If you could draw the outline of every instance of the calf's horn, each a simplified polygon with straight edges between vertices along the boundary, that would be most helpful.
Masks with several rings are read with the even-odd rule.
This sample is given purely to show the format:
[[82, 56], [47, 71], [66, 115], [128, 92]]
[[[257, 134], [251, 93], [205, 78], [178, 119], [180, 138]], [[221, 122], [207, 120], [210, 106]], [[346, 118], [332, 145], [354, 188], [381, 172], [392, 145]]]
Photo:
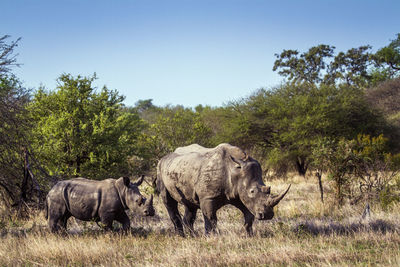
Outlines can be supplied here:
[[291, 183], [286, 190], [279, 195], [273, 198], [272, 199], [270, 202], [271, 207], [273, 207], [277, 205], [283, 198], [289, 190], [291, 186]]
[[152, 205], [153, 203], [153, 193], [148, 200], [146, 202], [150, 204], [148, 205]]
[[142, 183], [144, 181], [144, 177], [146, 176], [142, 175], [141, 176], [141, 177], [136, 180], [133, 184], [139, 187]]

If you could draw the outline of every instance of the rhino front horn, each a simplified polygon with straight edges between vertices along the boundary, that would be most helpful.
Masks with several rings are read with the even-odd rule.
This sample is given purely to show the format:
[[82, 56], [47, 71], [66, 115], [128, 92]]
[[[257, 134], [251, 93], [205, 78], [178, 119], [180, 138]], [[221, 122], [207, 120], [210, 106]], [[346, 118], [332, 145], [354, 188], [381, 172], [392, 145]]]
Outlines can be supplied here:
[[270, 203], [271, 207], [273, 207], [277, 205], [283, 198], [289, 190], [291, 186], [291, 183], [286, 190], [279, 195], [273, 198], [272, 199]]

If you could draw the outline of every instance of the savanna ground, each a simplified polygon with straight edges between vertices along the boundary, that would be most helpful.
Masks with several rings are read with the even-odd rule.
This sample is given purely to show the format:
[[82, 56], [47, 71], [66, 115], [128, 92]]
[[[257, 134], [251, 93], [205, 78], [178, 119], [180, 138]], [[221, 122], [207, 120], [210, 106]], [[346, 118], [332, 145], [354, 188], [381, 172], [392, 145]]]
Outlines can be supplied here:
[[[203, 236], [203, 220], [200, 211], [195, 226], [197, 236], [183, 238], [174, 234], [172, 224], [163, 205], [158, 197], [153, 198], [157, 215], [150, 218], [136, 217], [132, 215], [132, 231], [128, 234], [104, 232], [94, 223], [78, 222], [71, 218], [68, 225], [68, 234], [50, 234], [47, 230], [43, 212], [38, 213], [26, 220], [3, 217], [0, 220], [0, 266], [24, 265], [29, 266], [85, 266], [89, 265], [106, 266], [136, 265], [141, 266], [280, 266], [400, 266], [400, 203], [394, 204], [383, 210], [377, 205], [371, 205], [371, 214], [369, 218], [361, 219], [366, 204], [352, 205], [347, 204], [339, 209], [335, 207], [328, 182], [325, 181], [325, 192], [327, 197], [323, 205], [320, 200], [316, 177], [306, 179], [293, 176], [288, 181], [276, 180], [266, 183], [272, 185], [272, 194], [282, 190], [291, 182], [292, 186], [288, 194], [275, 209], [275, 218], [270, 221], [256, 221], [254, 225], [255, 236], [249, 238], [242, 227], [243, 219], [240, 211], [228, 205], [218, 212], [218, 222], [219, 234]], [[144, 190], [150, 192], [151, 188]]]

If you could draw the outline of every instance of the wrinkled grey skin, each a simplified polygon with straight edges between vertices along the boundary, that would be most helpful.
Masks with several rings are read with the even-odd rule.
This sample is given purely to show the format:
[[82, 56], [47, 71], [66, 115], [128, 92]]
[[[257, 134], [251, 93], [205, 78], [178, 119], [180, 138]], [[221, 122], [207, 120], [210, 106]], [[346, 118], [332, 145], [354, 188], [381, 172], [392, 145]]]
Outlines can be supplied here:
[[113, 220], [120, 222], [125, 230], [129, 230], [130, 226], [130, 221], [125, 211], [128, 209], [145, 216], [154, 216], [153, 200], [153, 196], [146, 200], [141, 194], [138, 187], [143, 181], [144, 175], [133, 184], [128, 177], [122, 177], [118, 179], [108, 179], [101, 181], [90, 180], [83, 178], [77, 178], [58, 182], [49, 192], [46, 199], [46, 219], [48, 219], [48, 226], [52, 232], [58, 231], [60, 227], [66, 230], [68, 218], [72, 216], [80, 220], [101, 222], [107, 230], [111, 229]]
[[[216, 213], [218, 209], [225, 205], [230, 204], [241, 210], [245, 221], [244, 226], [249, 236], [253, 234], [252, 226], [254, 219], [265, 220], [273, 219], [274, 214], [273, 209], [289, 190], [290, 184], [286, 191], [275, 197], [270, 195], [270, 187], [265, 186], [262, 180], [262, 171], [259, 163], [237, 147], [227, 144], [221, 144], [214, 148], [205, 148], [196, 144], [179, 148], [172, 153], [162, 158], [157, 166], [157, 189], [167, 209], [176, 231], [183, 236], [183, 224], [193, 233], [193, 227], [197, 211], [200, 207], [204, 217], [206, 234], [216, 229], [217, 220]], [[177, 207], [178, 203], [183, 204], [185, 208], [185, 213], [182, 221]]]

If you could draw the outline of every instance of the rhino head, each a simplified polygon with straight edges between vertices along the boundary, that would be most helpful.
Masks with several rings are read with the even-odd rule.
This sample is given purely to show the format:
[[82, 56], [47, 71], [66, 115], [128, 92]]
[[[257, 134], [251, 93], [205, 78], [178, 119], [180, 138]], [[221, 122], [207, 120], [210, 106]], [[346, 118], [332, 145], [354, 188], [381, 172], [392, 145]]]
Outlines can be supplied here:
[[270, 186], [265, 186], [262, 180], [262, 172], [260, 164], [255, 160], [247, 156], [243, 159], [236, 159], [232, 156], [231, 158], [234, 163], [234, 167], [231, 174], [236, 184], [236, 191], [240, 199], [249, 211], [259, 220], [267, 220], [272, 219], [274, 215], [273, 208], [275, 206], [280, 202], [289, 190], [291, 185], [283, 192], [276, 196], [272, 196], [271, 193]]
[[138, 180], [132, 183], [128, 177], [122, 177], [116, 180], [116, 187], [120, 197], [122, 203], [125, 209], [129, 209], [135, 212], [144, 216], [153, 216], [155, 212], [153, 205], [153, 195], [151, 195], [149, 199], [146, 199], [140, 192], [138, 187], [141, 185], [144, 179], [143, 174]]

